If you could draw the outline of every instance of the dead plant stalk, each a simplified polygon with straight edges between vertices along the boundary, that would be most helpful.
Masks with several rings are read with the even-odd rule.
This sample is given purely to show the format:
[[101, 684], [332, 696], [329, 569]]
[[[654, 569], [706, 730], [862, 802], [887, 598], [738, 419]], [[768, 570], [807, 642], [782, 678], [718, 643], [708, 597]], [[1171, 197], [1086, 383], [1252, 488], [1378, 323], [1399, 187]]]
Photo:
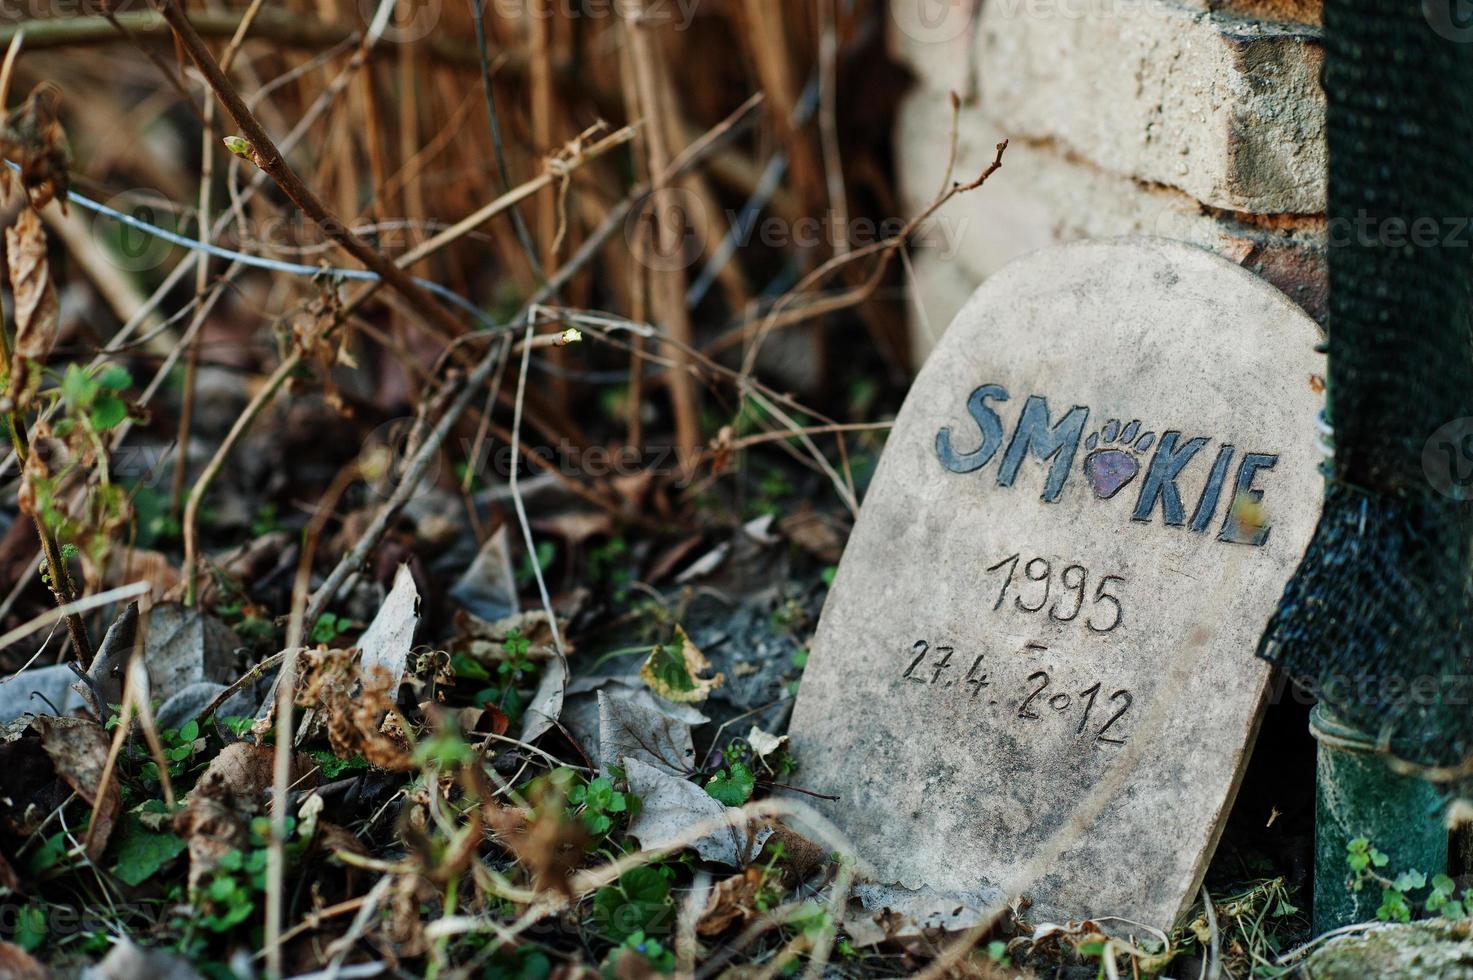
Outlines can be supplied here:
[[[48, 571], [45, 581], [59, 608], [66, 608], [78, 599], [78, 594], [59, 542], [54, 532], [47, 525], [43, 514], [37, 512], [32, 515]], [[11, 442], [23, 471], [30, 451], [26, 426], [19, 409], [7, 399], [4, 415]], [[90, 667], [93, 654], [85, 624], [79, 612], [73, 611], [65, 614], [65, 622], [79, 661], [84, 669]], [[9, 371], [13, 362], [9, 337], [3, 325], [4, 316], [3, 305], [0, 305], [0, 363]]]
[[286, 162], [280, 151], [225, 75], [200, 36], [175, 0], [162, 0], [162, 13], [213, 91], [249, 144], [253, 162], [273, 180], [287, 197], [330, 238], [408, 300], [411, 305], [450, 338], [465, 332], [462, 323], [405, 271], [369, 245], [332, 213]]

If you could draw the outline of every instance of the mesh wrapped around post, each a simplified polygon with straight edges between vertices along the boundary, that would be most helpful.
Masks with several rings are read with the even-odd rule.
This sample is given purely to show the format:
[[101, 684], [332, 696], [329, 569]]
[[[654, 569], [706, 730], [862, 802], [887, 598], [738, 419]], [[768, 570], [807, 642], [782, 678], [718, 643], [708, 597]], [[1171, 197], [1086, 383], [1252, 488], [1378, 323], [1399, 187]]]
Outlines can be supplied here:
[[1459, 767], [1473, 755], [1473, 653], [1470, 649], [1473, 489], [1456, 485], [1473, 470], [1473, 126], [1473, 29], [1459, 29], [1423, 0], [1326, 0], [1324, 82], [1328, 98], [1330, 283], [1329, 366], [1336, 450], [1323, 516], [1310, 546], [1263, 638], [1259, 653], [1311, 688], [1340, 718], [1363, 729], [1398, 757], [1421, 766]]

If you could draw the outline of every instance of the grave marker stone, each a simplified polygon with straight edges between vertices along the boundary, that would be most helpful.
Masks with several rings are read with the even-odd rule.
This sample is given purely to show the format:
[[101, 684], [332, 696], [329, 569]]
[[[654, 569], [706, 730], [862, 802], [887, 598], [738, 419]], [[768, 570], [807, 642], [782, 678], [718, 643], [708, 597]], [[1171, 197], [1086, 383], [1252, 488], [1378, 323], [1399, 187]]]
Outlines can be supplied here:
[[840, 797], [816, 803], [876, 869], [877, 881], [860, 892], [868, 904], [910, 912], [927, 924], [960, 927], [1003, 898], [1027, 895], [1033, 921], [1115, 915], [1166, 928], [1195, 897], [1253, 742], [1270, 670], [1254, 656], [1255, 643], [1312, 533], [1322, 492], [1314, 423], [1322, 401], [1316, 324], [1275, 289], [1224, 259], [1185, 244], [1154, 239], [1083, 242], [1034, 253], [992, 276], [961, 312], [921, 371], [894, 427], [828, 598], [801, 686], [791, 732], [803, 788]]

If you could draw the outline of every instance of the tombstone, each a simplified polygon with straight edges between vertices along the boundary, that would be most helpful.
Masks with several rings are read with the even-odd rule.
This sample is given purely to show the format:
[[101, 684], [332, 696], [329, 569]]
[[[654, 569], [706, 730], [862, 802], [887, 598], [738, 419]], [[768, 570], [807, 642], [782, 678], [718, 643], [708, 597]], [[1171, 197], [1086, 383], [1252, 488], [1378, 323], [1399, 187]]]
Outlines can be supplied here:
[[1315, 428], [1323, 391], [1318, 327], [1282, 294], [1239, 267], [1194, 247], [1157, 238], [1082, 242], [1037, 252], [996, 273], [977, 291], [931, 354], [899, 414], [824, 608], [798, 698], [791, 732], [802, 788], [839, 798], [800, 797], [834, 823], [874, 872], [859, 894], [870, 908], [908, 913], [922, 925], [960, 928], [1017, 895], [1031, 899], [1031, 922], [1116, 916], [1167, 929], [1195, 897], [1240, 780], [1265, 700], [1269, 668], [1255, 657], [1255, 643], [1312, 534], [1322, 492]]

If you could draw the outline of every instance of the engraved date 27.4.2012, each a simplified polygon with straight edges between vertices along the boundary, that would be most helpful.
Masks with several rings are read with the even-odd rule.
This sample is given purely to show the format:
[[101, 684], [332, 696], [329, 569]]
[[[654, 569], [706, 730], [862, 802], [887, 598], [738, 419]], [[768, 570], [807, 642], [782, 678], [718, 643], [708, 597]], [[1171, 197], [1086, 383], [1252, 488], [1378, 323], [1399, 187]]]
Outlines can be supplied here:
[[[1047, 670], [1038, 670], [1027, 676], [1025, 689], [1013, 717], [1027, 721], [1041, 721], [1047, 714], [1078, 718], [1072, 727], [1074, 734], [1103, 744], [1124, 745], [1126, 738], [1118, 725], [1133, 705], [1133, 696], [1128, 689], [1117, 689], [1105, 699], [1102, 682], [1098, 681], [1078, 692], [1050, 689], [1053, 679]], [[901, 676], [902, 681], [929, 686], [950, 688], [959, 684], [971, 690], [969, 700], [974, 701], [992, 684], [984, 667], [985, 653], [957, 660], [955, 647], [918, 640], [911, 646], [909, 662]], [[960, 674], [961, 666], [970, 663], [965, 675]]]

